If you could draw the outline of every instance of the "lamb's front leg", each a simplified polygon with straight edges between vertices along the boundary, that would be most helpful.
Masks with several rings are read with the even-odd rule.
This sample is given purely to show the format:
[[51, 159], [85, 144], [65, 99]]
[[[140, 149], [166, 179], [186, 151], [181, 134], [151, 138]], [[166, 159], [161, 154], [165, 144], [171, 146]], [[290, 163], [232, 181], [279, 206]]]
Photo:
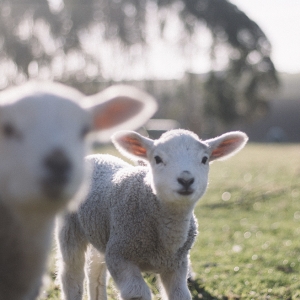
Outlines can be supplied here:
[[105, 255], [99, 252], [92, 246], [90, 246], [86, 254], [86, 267], [85, 269], [87, 281], [88, 300], [107, 300], [106, 283], [107, 285], [107, 270], [105, 262]]
[[183, 263], [181, 267], [175, 271], [168, 271], [164, 273], [160, 274], [161, 281], [162, 283], [168, 298], [166, 299], [173, 300], [191, 300], [192, 298], [189, 290], [187, 285], [188, 269], [187, 264]]
[[83, 294], [84, 271], [85, 259], [85, 253], [87, 246], [87, 242], [81, 232], [77, 222], [77, 218], [75, 214], [70, 214], [65, 216], [65, 220], [60, 220], [57, 225], [57, 232], [59, 264], [58, 277], [59, 278], [62, 292], [62, 299], [67, 300], [82, 300]]
[[125, 300], [151, 300], [151, 293], [149, 288], [145, 282], [140, 271], [138, 267], [132, 263], [124, 259], [118, 255], [111, 255], [108, 250], [106, 253], [106, 261], [107, 267], [119, 290], [120, 290], [122, 299]]

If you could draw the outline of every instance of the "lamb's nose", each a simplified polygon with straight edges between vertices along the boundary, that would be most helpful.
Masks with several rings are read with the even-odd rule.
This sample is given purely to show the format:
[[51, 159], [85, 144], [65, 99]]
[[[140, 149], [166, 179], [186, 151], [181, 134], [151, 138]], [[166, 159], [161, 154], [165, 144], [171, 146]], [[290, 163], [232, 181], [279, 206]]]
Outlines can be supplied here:
[[187, 180], [182, 178], [179, 178], [177, 179], [180, 184], [185, 188], [187, 189], [193, 184], [194, 180], [194, 178], [188, 179]]
[[190, 172], [186, 171], [185, 171], [183, 173], [182, 171], [181, 177], [177, 178], [178, 183], [179, 183], [186, 189], [187, 189], [194, 183], [194, 179], [191, 175]]
[[55, 176], [64, 177], [70, 171], [71, 167], [71, 163], [64, 151], [60, 149], [54, 149], [44, 160], [44, 164], [50, 173]]

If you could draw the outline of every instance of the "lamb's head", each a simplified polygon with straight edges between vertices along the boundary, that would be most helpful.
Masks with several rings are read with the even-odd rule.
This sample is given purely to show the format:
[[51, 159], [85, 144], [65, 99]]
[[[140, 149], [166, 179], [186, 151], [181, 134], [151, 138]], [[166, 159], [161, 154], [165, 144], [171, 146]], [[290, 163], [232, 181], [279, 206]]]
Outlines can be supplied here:
[[50, 83], [44, 84], [29, 83], [23, 86], [0, 93], [0, 198], [8, 199], [11, 205], [15, 203], [35, 204], [45, 202], [54, 207], [59, 207], [59, 203], [63, 205], [74, 196], [81, 186], [85, 174], [84, 159], [87, 144], [85, 140], [88, 133], [100, 130], [104, 134], [101, 136], [107, 139], [115, 129], [122, 125], [132, 128], [140, 126], [155, 112], [156, 104], [150, 96], [134, 88], [121, 86], [112, 87], [94, 96], [87, 97], [75, 90], [59, 84]]
[[153, 190], [161, 200], [179, 203], [190, 203], [195, 204], [205, 192], [208, 181], [209, 163], [215, 160], [226, 158], [234, 154], [244, 147], [247, 141], [247, 135], [241, 132], [230, 132], [209, 140], [201, 141], [196, 134], [186, 130], [172, 130], [165, 133], [157, 140], [152, 140], [142, 136], [135, 132], [123, 131], [117, 132], [112, 139], [115, 145], [120, 152], [126, 156], [134, 160], [143, 160], [148, 162], [151, 170]]

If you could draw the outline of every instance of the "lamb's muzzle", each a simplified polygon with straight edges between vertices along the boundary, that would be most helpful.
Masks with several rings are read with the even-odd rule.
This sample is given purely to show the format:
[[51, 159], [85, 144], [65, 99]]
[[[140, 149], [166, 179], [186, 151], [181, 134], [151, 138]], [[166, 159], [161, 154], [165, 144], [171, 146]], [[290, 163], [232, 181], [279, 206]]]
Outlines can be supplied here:
[[192, 184], [194, 183], [195, 179], [194, 179], [189, 171], [183, 171], [181, 175], [177, 180], [180, 185], [182, 185], [182, 188], [179, 190], [178, 191], [179, 194], [184, 195], [189, 195], [193, 193], [194, 191], [193, 187], [192, 189]]
[[62, 195], [65, 188], [70, 181], [74, 170], [71, 160], [66, 153], [66, 152], [60, 149], [54, 149], [51, 153], [44, 158], [43, 163], [46, 170], [46, 175], [41, 181], [42, 188], [46, 195], [51, 198], [57, 198]]

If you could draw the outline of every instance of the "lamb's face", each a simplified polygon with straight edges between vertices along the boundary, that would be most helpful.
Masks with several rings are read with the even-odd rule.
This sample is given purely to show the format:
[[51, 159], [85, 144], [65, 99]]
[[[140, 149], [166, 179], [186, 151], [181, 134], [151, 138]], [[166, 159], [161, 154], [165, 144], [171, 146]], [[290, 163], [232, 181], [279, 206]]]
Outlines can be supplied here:
[[12, 205], [16, 203], [24, 203], [28, 207], [33, 202], [35, 208], [40, 207], [37, 203], [47, 204], [49, 208], [59, 209], [69, 200], [73, 197], [80, 188], [85, 174], [84, 160], [86, 144], [84, 140], [86, 133], [100, 131], [103, 142], [108, 139], [109, 134], [121, 126], [132, 128], [141, 126], [156, 110], [156, 102], [151, 96], [135, 88], [128, 86], [112, 86], [97, 94], [87, 97], [76, 90], [60, 84], [45, 82], [29, 82], [24, 85], [10, 89], [0, 93], [0, 199], [7, 200]]
[[0, 107], [0, 151], [1, 155], [0, 166], [0, 194], [11, 201], [16, 200], [26, 203], [30, 201], [34, 202], [43, 200], [63, 203], [73, 197], [81, 185], [84, 174], [84, 163], [85, 147], [84, 138], [90, 127], [90, 114], [74, 102], [47, 94], [25, 97], [20, 101]]
[[204, 193], [206, 189], [208, 181], [209, 163], [209, 155], [208, 146], [200, 141], [193, 133], [178, 131], [178, 134], [165, 134], [160, 139], [155, 141], [151, 151], [148, 155], [151, 166], [153, 187], [155, 192], [159, 198], [165, 201], [188, 203], [196, 203]]
[[144, 137], [137, 133], [128, 131], [121, 131], [114, 134], [112, 138], [113, 143], [122, 154], [136, 161], [140, 159], [149, 163], [151, 167], [151, 178], [153, 190], [161, 200], [177, 203], [190, 203], [194, 204], [204, 193], [207, 187], [209, 167], [209, 163], [215, 160], [224, 159], [233, 155], [243, 148], [248, 139], [247, 134], [240, 132], [230, 132], [209, 140], [201, 141], [196, 134], [186, 130], [177, 129], [164, 133], [158, 140], [154, 140]]

